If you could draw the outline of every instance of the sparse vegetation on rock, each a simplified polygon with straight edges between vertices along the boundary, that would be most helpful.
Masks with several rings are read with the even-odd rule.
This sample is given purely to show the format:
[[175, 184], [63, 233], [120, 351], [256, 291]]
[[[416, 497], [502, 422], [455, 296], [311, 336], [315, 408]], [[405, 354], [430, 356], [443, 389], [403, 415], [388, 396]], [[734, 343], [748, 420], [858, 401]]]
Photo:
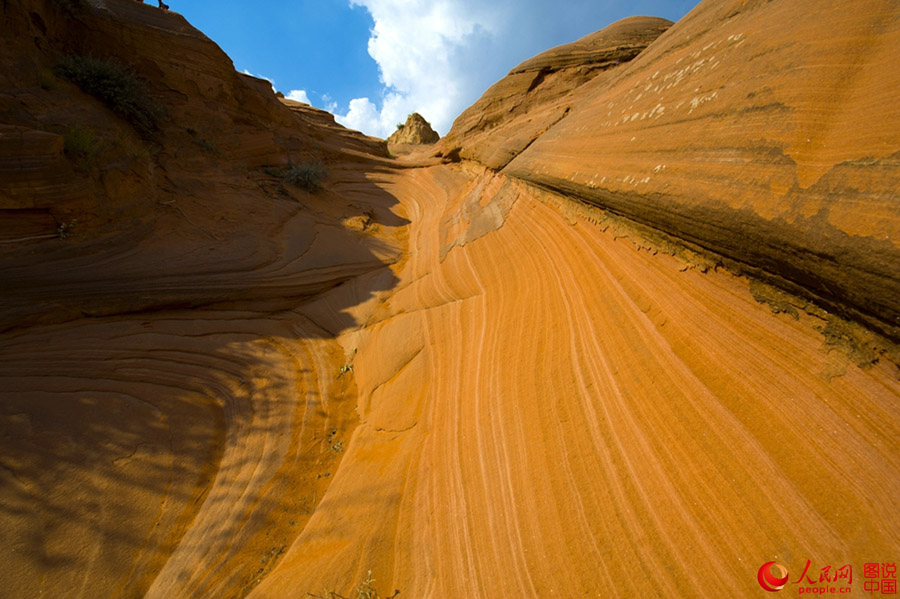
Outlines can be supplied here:
[[75, 16], [81, 13], [85, 10], [85, 4], [84, 0], [53, 0], [52, 5], [57, 9], [69, 16]]
[[361, 582], [350, 597], [343, 596], [332, 590], [325, 589], [321, 595], [311, 593], [307, 593], [308, 597], [313, 597], [317, 599], [392, 599], [396, 597], [400, 594], [400, 590], [395, 590], [393, 594], [387, 597], [380, 595], [374, 586], [375, 579], [372, 576], [372, 571], [368, 570], [366, 581]]
[[328, 175], [328, 169], [320, 162], [314, 161], [295, 164], [291, 164], [286, 167], [271, 167], [264, 169], [267, 174], [278, 177], [287, 183], [301, 188], [310, 192], [315, 192], [321, 190], [321, 183]]
[[415, 112], [409, 115], [406, 122], [397, 124], [397, 130], [386, 140], [390, 144], [412, 144], [416, 145], [436, 143], [440, 138], [439, 135], [423, 117], [419, 114]]
[[57, 230], [57, 237], [60, 239], [66, 239], [71, 235], [71, 231], [74, 229], [77, 224], [77, 219], [72, 219], [71, 221], [65, 222], [59, 224]]
[[101, 147], [100, 139], [95, 131], [90, 128], [78, 125], [74, 125], [66, 130], [63, 135], [64, 141], [64, 152], [75, 165], [78, 170], [83, 171], [89, 170], [93, 165], [100, 151]]
[[41, 68], [37, 70], [36, 77], [38, 85], [44, 90], [51, 90], [56, 89], [58, 82], [52, 70], [45, 68]]
[[[48, 0], [4, 0], [0, 140], [0, 520], [0, 586], [7, 597], [70, 597], [75, 587], [91, 597], [394, 599], [672, 595], [710, 599], [758, 594], [753, 574], [765, 559], [813, 567], [896, 557], [900, 458], [900, 104], [894, 100], [900, 81], [900, 3], [836, 1], [823, 12], [814, 0], [705, 0], [679, 25], [643, 16], [527, 63], [487, 94], [439, 145], [393, 145], [344, 127], [329, 112], [274, 96], [269, 83], [240, 73], [220, 48], [177, 14], [131, 0], [84, 0], [85, 11], [71, 20]], [[166, 105], [158, 136], [148, 139], [112, 109], [127, 77]], [[75, 58], [66, 78], [51, 68], [74, 50], [121, 61], [124, 70]]]
[[143, 84], [129, 71], [117, 63], [88, 56], [73, 55], [64, 58], [56, 67], [56, 73], [79, 86], [82, 90], [104, 102], [107, 106], [126, 120], [144, 137], [151, 137], [158, 129], [158, 121], [163, 112], [162, 107], [151, 98]]
[[307, 190], [312, 191], [319, 189], [321, 181], [327, 177], [328, 173], [326, 168], [320, 163], [314, 163], [292, 164], [287, 170], [284, 176], [285, 180], [289, 183]]

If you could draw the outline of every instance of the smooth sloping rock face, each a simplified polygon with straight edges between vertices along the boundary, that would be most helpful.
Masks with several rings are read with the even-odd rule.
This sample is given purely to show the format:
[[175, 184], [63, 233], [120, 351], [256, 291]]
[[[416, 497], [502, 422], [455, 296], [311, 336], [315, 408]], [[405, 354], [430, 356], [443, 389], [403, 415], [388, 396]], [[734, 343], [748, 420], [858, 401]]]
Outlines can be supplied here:
[[501, 168], [567, 113], [582, 95], [580, 86], [596, 77], [605, 82], [626, 63], [634, 58], [673, 24], [668, 20], [650, 17], [630, 17], [574, 42], [551, 49], [519, 65], [485, 92], [480, 99], [457, 118], [441, 145], [446, 155], [458, 150], [461, 157], [474, 160], [495, 169]]
[[3, 170], [0, 174], [0, 210], [31, 209], [45, 207], [50, 203], [65, 201], [83, 194], [83, 190], [75, 183], [72, 165], [63, 156], [64, 141], [62, 136], [23, 127], [0, 125], [0, 164]]
[[[390, 211], [396, 201], [371, 185], [364, 176], [386, 152], [384, 143], [317, 120], [277, 101], [269, 85], [237, 73], [221, 49], [175, 14], [129, 0], [110, 0], [62, 13], [62, 5], [11, 1], [4, 3], [0, 109], [0, 384], [0, 587], [4, 596], [243, 597], [295, 539], [327, 489], [341, 457], [340, 446], [356, 425], [353, 378], [337, 376], [348, 357], [333, 335], [292, 310], [307, 298], [359, 277], [357, 305], [391, 286], [395, 280], [386, 266], [400, 257], [400, 219]], [[64, 55], [112, 56], [129, 65], [167, 114], [148, 141], [108, 106], [54, 74], [53, 65]], [[330, 170], [321, 190], [313, 195], [266, 171], [319, 159]], [[75, 126], [97, 151], [80, 159], [63, 150]], [[349, 327], [355, 321], [335, 303], [334, 326]]]
[[[304, 589], [332, 589], [347, 597], [370, 569], [382, 596], [451, 597], [656, 596], [661, 588], [671, 597], [758, 597], [757, 568], [776, 556], [798, 577], [810, 556], [817, 571], [900, 552], [894, 528], [900, 524], [900, 446], [900, 371], [888, 362], [860, 369], [843, 351], [824, 345], [819, 317], [776, 315], [754, 299], [746, 281], [722, 272], [694, 270], [669, 255], [637, 249], [623, 230], [597, 225], [567, 207], [568, 202], [501, 175], [445, 166], [377, 177], [411, 216], [408, 260], [391, 297], [352, 334], [360, 421], [328, 493], [301, 535], [249, 597], [275, 599]], [[321, 323], [330, 302], [345, 296], [339, 291], [302, 311]]]
[[406, 122], [400, 127], [387, 139], [387, 143], [392, 144], [410, 144], [419, 145], [436, 143], [441, 137], [434, 131], [429, 123], [422, 116], [417, 113], [412, 113], [408, 117]]
[[[322, 226], [328, 230], [348, 215], [339, 214], [318, 220], [300, 208], [310, 195], [270, 174], [293, 164], [323, 163], [352, 154], [365, 161], [386, 153], [386, 144], [313, 117], [314, 109], [304, 110], [278, 100], [267, 82], [239, 74], [222, 50], [177, 14], [129, 0], [107, 0], [94, 9], [88, 2], [72, 16], [55, 6], [38, 9], [24, 2], [7, 2], [3, 12], [10, 25], [0, 56], [4, 61], [0, 105], [0, 237], [7, 242], [63, 238], [22, 252], [2, 245], [4, 288], [0, 298], [0, 330], [39, 322], [55, 322], [82, 315], [99, 315], [157, 307], [186, 307], [225, 301], [304, 296], [382, 264], [381, 258], [353, 241], [313, 242]], [[164, 114], [149, 141], [117, 113], [55, 72], [54, 66], [64, 56], [94, 56], [126, 64]], [[80, 158], [62, 150], [74, 131], [90, 143], [91, 153]], [[224, 266], [210, 269], [208, 252], [213, 252]], [[300, 247], [308, 249], [301, 261], [292, 253]], [[35, 269], [35, 259], [55, 266]]]
[[[759, 597], [758, 567], [776, 558], [797, 580], [810, 559], [810, 574], [852, 563], [854, 597], [863, 591], [862, 563], [892, 561], [900, 552], [900, 372], [890, 346], [861, 328], [741, 277], [692, 262], [697, 255], [663, 246], [653, 231], [509, 175], [468, 162], [420, 168], [384, 158], [385, 143], [344, 130], [318, 110], [276, 100], [263, 82], [235, 74], [223, 53], [196, 32], [181, 38], [181, 18], [129, 0], [104, 0], [112, 13], [87, 13], [82, 24], [121, 37], [127, 54], [170, 111], [152, 154], [117, 115], [63, 81], [45, 90], [35, 78], [72, 25], [42, 5], [6, 0], [4, 32], [25, 32], [1, 47], [0, 132], [14, 131], [35, 169], [0, 169], [0, 189], [51, 189], [33, 206], [0, 211], [0, 222], [16, 222], [23, 236], [0, 243], [0, 589], [10, 597], [282, 598], [312, 595], [352, 597], [369, 570], [381, 597]], [[40, 184], [48, 163], [75, 166], [58, 141], [75, 116], [113, 146], [100, 153], [103, 162]], [[294, 188], [270, 173], [309, 157], [321, 159], [330, 171], [317, 194]], [[712, 18], [719, 0], [696, 11], [711, 30], [793, 1], [744, 3]], [[47, 217], [87, 218], [86, 228], [38, 240], [29, 232]], [[181, 50], [193, 52], [203, 90], [179, 75]], [[878, 181], [885, 166], [874, 161], [856, 166], [861, 188]], [[87, 195], [54, 203], [55, 192], [67, 198], [69, 176]], [[844, 13], [874, 11], [881, 5], [846, 2]], [[858, 228], [880, 226], [860, 208]], [[698, 179], [698, 194], [726, 182]], [[240, 102], [261, 107], [257, 114], [240, 116]], [[859, 139], [878, 139], [878, 132], [859, 128]], [[155, 63], [160, 45], [174, 55]]]
[[846, 310], [897, 337], [900, 320], [900, 221], [896, 191], [900, 182], [900, 106], [895, 97], [900, 85], [900, 6], [895, 2], [879, 0], [856, 2], [749, 2], [704, 2], [635, 60], [616, 80], [587, 83], [587, 99], [509, 165], [507, 173], [578, 197], [673, 234], [787, 285], [809, 290], [833, 309]]

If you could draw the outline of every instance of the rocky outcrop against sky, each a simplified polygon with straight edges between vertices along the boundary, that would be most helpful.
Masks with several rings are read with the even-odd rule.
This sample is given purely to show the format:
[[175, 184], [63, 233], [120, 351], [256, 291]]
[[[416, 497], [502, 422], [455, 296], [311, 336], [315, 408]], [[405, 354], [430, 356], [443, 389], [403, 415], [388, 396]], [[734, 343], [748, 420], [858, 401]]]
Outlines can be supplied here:
[[411, 113], [404, 124], [398, 124], [397, 130], [386, 140], [388, 144], [411, 144], [415, 145], [432, 144], [438, 141], [441, 137], [431, 127], [431, 126], [422, 116], [417, 113]]
[[900, 46], [892, 25], [900, 13], [897, 4], [875, 1], [858, 3], [848, 13], [840, 3], [827, 3], [830, 17], [793, 22], [792, 16], [819, 3], [743, 2], [703, 3], [636, 59], [614, 82], [590, 82], [585, 101], [508, 165], [510, 174], [578, 197], [714, 251], [780, 284], [804, 289], [830, 304], [833, 310], [849, 312], [896, 337], [900, 329], [900, 216], [893, 190], [899, 182], [896, 157], [900, 151], [900, 106], [889, 97], [900, 83], [900, 71], [893, 62]]
[[[350, 596], [375, 588], [381, 597], [759, 597], [762, 565], [775, 559], [805, 593], [823, 588], [818, 574], [862, 597], [864, 564], [893, 562], [900, 553], [900, 379], [898, 339], [897, 81], [900, 9], [890, 1], [706, 0], [679, 24], [640, 16], [524, 62], [458, 119], [447, 139], [392, 160], [385, 142], [342, 128], [325, 111], [275, 96], [266, 82], [236, 73], [226, 54], [177, 14], [129, 0], [43, 3], [9, 0], [2, 5], [0, 92], [0, 586], [10, 597], [274, 598]], [[124, 105], [79, 76], [87, 69], [133, 100]], [[835, 574], [849, 564], [853, 581]]]
[[441, 144], [445, 154], [457, 154], [495, 169], [500, 169], [568, 113], [587, 89], [582, 86], [593, 79], [608, 81], [673, 24], [665, 19], [646, 17], [632, 17], [618, 22], [572, 43], [551, 49], [513, 68], [508, 75], [488, 89], [478, 101], [460, 115]]

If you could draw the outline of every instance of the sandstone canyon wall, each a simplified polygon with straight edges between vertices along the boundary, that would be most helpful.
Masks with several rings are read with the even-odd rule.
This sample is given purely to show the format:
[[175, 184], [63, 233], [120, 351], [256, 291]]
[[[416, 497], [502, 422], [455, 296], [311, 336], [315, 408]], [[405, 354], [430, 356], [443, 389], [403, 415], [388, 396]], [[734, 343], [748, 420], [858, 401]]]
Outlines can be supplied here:
[[[900, 374], [896, 341], [896, 114], [900, 12], [890, 1], [707, 0], [677, 24], [645, 17], [629, 19], [522, 64], [464, 113], [439, 145], [390, 160], [384, 142], [341, 128], [323, 111], [275, 97], [268, 84], [236, 73], [225, 53], [178, 15], [127, 0], [92, 3], [6, 0], [0, 54], [0, 505], [0, 587], [11, 596], [275, 599], [352, 593], [369, 572], [381, 596], [416, 597], [757, 597], [759, 566], [776, 559], [797, 579], [809, 559], [813, 578], [826, 566], [854, 565], [852, 596], [864, 596], [863, 562], [893, 562], [900, 551]], [[150, 137], [52, 71], [60, 59], [72, 54], [112, 58], [129, 64], [167, 115]], [[94, 133], [99, 149], [87, 162], [64, 149], [74, 127]], [[319, 188], [297, 186], [291, 168], [321, 168]]]
[[507, 173], [579, 198], [674, 235], [795, 292], [808, 293], [830, 309], [857, 318], [897, 339], [900, 320], [900, 225], [897, 204], [900, 108], [891, 95], [900, 85], [896, 59], [900, 52], [900, 8], [894, 2], [734, 2], [703, 3], [636, 59], [613, 82], [593, 81], [583, 93], [587, 99], [513, 161]]
[[458, 117], [443, 143], [443, 153], [475, 160], [494, 169], [500, 169], [554, 124], [564, 117], [586, 90], [583, 84], [594, 79], [604, 83], [626, 63], [634, 58], [673, 23], [664, 19], [645, 17], [634, 17], [621, 21], [572, 43], [551, 49], [517, 66], [504, 78], [488, 89], [480, 99]]

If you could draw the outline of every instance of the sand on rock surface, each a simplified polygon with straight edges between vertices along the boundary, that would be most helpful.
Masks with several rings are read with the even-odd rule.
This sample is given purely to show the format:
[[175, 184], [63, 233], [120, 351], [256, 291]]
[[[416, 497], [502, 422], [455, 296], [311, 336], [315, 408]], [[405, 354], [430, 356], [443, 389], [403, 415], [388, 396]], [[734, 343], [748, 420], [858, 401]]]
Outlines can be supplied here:
[[[852, 597], [867, 596], [864, 564], [891, 565], [900, 552], [900, 371], [891, 320], [899, 271], [889, 236], [896, 222], [892, 125], [873, 114], [891, 114], [898, 34], [897, 6], [891, 2], [705, 1], [678, 25], [642, 17], [535, 59], [573, 70], [572, 55], [609, 59], [636, 31], [648, 36], [629, 58], [577, 86], [571, 106], [551, 93], [509, 95], [537, 124], [521, 148], [476, 127], [459, 136], [470, 149], [443, 165], [433, 150], [392, 160], [383, 141], [344, 129], [322, 110], [278, 98], [264, 82], [237, 74], [222, 51], [178, 15], [127, 0], [107, 0], [68, 21], [48, 6], [8, 0], [0, 77], [0, 386], [0, 593], [3, 597], [257, 599], [356, 597], [365, 580], [384, 597], [760, 597], [760, 566], [773, 560], [791, 574], [785, 593], [824, 588], [821, 575]], [[105, 106], [63, 80], [43, 90], [34, 73], [52, 63], [54, 48], [102, 42], [120, 46], [170, 112], [151, 145]], [[112, 145], [101, 150], [102, 165], [77, 163], [63, 149], [72, 114]], [[833, 90], [843, 71], [854, 73], [837, 100], [811, 83]], [[190, 72], [176, 51], [157, 58], [161, 46], [191, 50]], [[787, 19], [816, 4], [827, 19]], [[786, 235], [797, 251], [793, 262], [778, 254]], [[627, 123], [603, 116], [635, 104]], [[747, 223], [780, 218], [780, 227], [746, 229]], [[650, 112], [662, 93], [672, 95], [664, 112]], [[76, 25], [93, 34], [72, 40]], [[836, 195], [820, 215], [827, 189]], [[854, 580], [836, 577], [850, 564]]]

